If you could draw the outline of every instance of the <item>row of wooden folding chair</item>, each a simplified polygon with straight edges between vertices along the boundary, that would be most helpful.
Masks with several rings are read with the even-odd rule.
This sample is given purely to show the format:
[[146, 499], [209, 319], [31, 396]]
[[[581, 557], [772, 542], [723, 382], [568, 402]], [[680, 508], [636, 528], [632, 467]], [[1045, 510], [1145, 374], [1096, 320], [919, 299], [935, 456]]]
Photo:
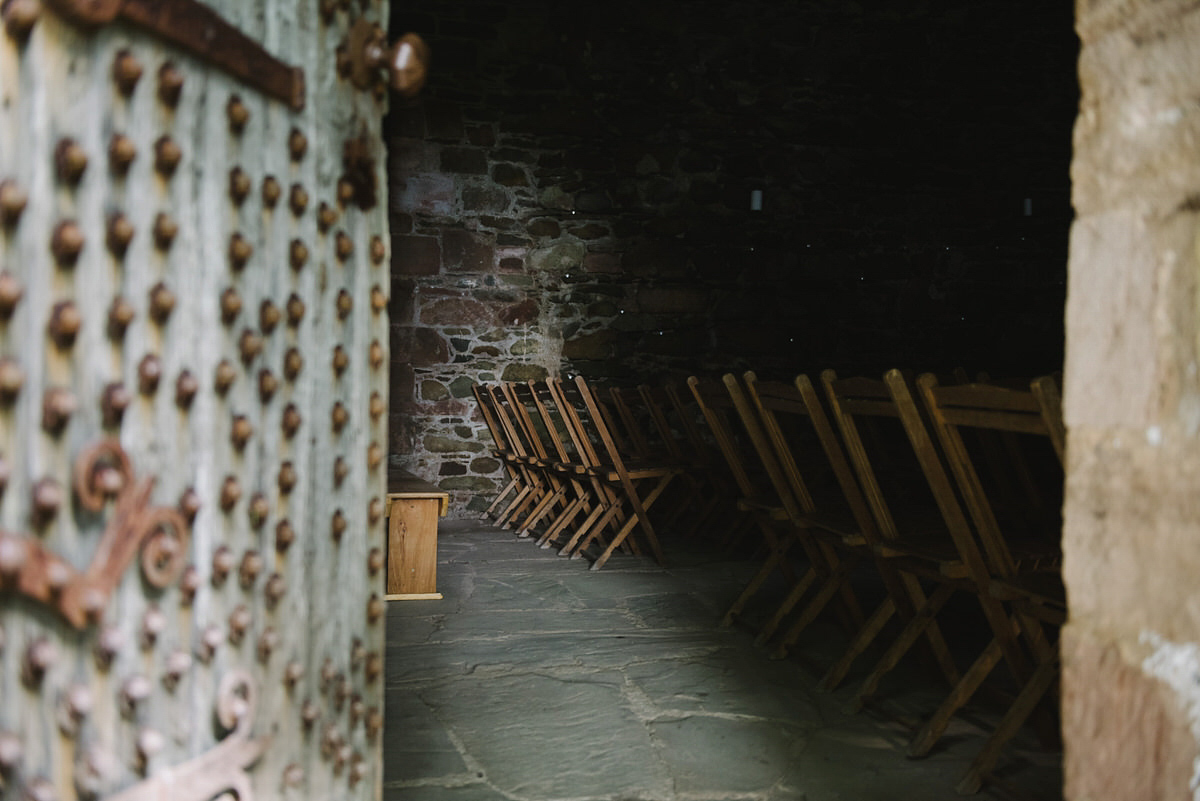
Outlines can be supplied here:
[[[802, 607], [802, 613], [788, 634], [796, 637], [837, 598], [833, 608], [842, 622], [853, 628], [861, 623], [861, 607], [848, 579], [855, 562], [861, 557], [862, 539], [852, 522], [817, 504], [793, 464], [784, 465], [771, 454], [766, 431], [751, 417], [748, 402], [730, 375], [722, 385], [691, 378], [688, 382], [735, 480], [740, 496], [737, 504], [761, 535], [768, 557], [722, 619], [726, 626], [741, 616], [748, 604], [777, 572], [789, 588], [785, 599], [758, 631], [758, 642], [766, 641], [789, 613], [814, 586], [817, 593]], [[789, 412], [805, 413], [802, 399], [787, 403]], [[797, 547], [806, 555], [804, 572], [793, 557]]]
[[[959, 787], [972, 792], [995, 761], [1003, 744], [1038, 705], [1058, 662], [1039, 625], [1060, 616], [1066, 605], [1056, 604], [1053, 555], [1012, 557], [978, 472], [974, 470], [959, 427], [1000, 429], [998, 444], [991, 430], [977, 432], [990, 472], [996, 472], [1004, 456], [1018, 456], [1013, 433], [1047, 434], [1061, 457], [1062, 431], [1054, 382], [1043, 378], [1023, 393], [984, 385], [938, 389], [934, 376], [923, 376], [919, 384], [929, 412], [920, 407], [905, 376], [893, 370], [883, 382], [864, 379], [839, 380], [831, 371], [821, 376], [826, 399], [842, 437], [835, 437], [809, 378], [802, 375], [791, 385], [760, 381], [750, 372], [741, 381], [726, 375], [725, 386], [769, 481], [754, 484], [743, 464], [737, 471], [747, 479], [741, 487], [747, 497], [762, 496], [768, 487], [791, 527], [792, 538], [825, 531], [822, 540], [863, 564], [873, 564], [885, 590], [885, 598], [821, 681], [827, 690], [836, 686], [894, 616], [904, 624], [857, 691], [852, 707], [857, 708], [875, 692], [883, 678], [917, 642], [923, 640], [938, 669], [953, 688], [945, 703], [915, 736], [910, 751], [914, 755], [926, 754], [956, 712], [1001, 659], [1005, 659], [1021, 691]], [[994, 639], [965, 673], [959, 673], [937, 621], [938, 614], [956, 590], [977, 597]], [[835, 477], [851, 526], [818, 513], [800, 466], [802, 456], [823, 451], [828, 475]], [[782, 618], [811, 589], [818, 574], [831, 575], [829, 557], [809, 548], [809, 580], [793, 581], [791, 590], [760, 632], [759, 642], [769, 638]], [[830, 597], [828, 578], [775, 648], [776, 656], [792, 645]], [[767, 573], [780, 565], [785, 550], [774, 546], [766, 563], [730, 612], [736, 615]], [[881, 421], [900, 422], [906, 447], [888, 450], [879, 449]], [[1021, 469], [1017, 482], [1036, 497], [1038, 484], [1028, 470]], [[803, 419], [815, 440], [798, 437], [795, 422]], [[719, 409], [720, 399], [708, 392], [707, 410]], [[932, 419], [941, 447], [936, 447], [928, 431]], [[910, 480], [919, 474], [926, 482], [923, 488]], [[925, 499], [925, 504], [909, 503], [914, 494]], [[691, 382], [700, 399], [701, 382]]]
[[[916, 387], [953, 478], [953, 484], [940, 476], [930, 482], [949, 525], [974, 534], [981, 550], [978, 558], [973, 555], [967, 566], [981, 598], [1000, 607], [986, 615], [994, 637], [975, 666], [982, 675], [1003, 658], [1017, 683], [1017, 695], [958, 785], [961, 792], [975, 792], [996, 763], [1002, 748], [1032, 716], [1045, 742], [1057, 743], [1052, 705], [1042, 703], [1051, 692], [1060, 667], [1056, 635], [1066, 616], [1066, 600], [1061, 578], [1060, 521], [1055, 513], [1059, 503], [1046, 504], [1041, 496], [1045, 490], [1062, 490], [1065, 437], [1057, 382], [1049, 376], [1034, 380], [1026, 390], [981, 383], [962, 386], [940, 386], [933, 375], [922, 375]], [[911, 753], [926, 752], [947, 709], [941, 709], [913, 741]], [[985, 676], [965, 677], [944, 705], [958, 707], [976, 690]], [[1001, 451], [1007, 451], [1016, 476], [1012, 486], [990, 479]], [[1027, 458], [1021, 447], [1041, 445], [1045, 459]], [[1013, 485], [1023, 489], [1024, 501], [1011, 502]], [[916, 415], [910, 410], [906, 415], [915, 427]], [[897, 375], [888, 374], [889, 384], [898, 383]]]
[[499, 525], [516, 529], [520, 536], [534, 536], [545, 547], [560, 545], [560, 555], [579, 557], [594, 550], [592, 569], [598, 569], [619, 549], [639, 554], [644, 546], [661, 563], [664, 555], [649, 512], [686, 469], [665, 446], [654, 448], [628, 397], [618, 394], [605, 401], [581, 376], [569, 382], [556, 379], [525, 384], [476, 385], [475, 394], [487, 426], [497, 444], [495, 454], [504, 461], [510, 481], [485, 513]]

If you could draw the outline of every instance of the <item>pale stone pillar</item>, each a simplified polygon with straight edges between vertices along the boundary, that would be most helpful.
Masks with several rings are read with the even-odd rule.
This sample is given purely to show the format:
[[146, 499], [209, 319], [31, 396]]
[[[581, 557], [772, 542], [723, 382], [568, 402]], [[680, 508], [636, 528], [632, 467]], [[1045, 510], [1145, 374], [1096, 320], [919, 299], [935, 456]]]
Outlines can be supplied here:
[[1079, 69], [1082, 93], [1072, 168], [1073, 201], [1078, 216], [1071, 233], [1064, 402], [1069, 441], [1064, 543], [1070, 622], [1064, 632], [1063, 716], [1067, 799], [1200, 799], [1200, 498], [1200, 380], [1197, 368], [1200, 253], [1200, 7], [1192, 0], [1077, 0], [1077, 29], [1083, 44]]

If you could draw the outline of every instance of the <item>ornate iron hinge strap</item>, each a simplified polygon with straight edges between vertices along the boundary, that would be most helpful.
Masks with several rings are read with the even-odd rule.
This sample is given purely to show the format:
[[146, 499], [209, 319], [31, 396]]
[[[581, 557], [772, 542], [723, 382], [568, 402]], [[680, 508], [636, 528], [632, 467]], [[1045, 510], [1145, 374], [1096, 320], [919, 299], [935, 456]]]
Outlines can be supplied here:
[[66, 18], [79, 24], [92, 27], [107, 24], [121, 18], [153, 32], [161, 38], [186, 50], [268, 96], [281, 100], [295, 110], [301, 110], [305, 103], [305, 78], [303, 69], [286, 64], [270, 54], [258, 43], [234, 27], [209, 7], [197, 0], [46, 0], [47, 4]]
[[250, 738], [254, 721], [255, 691], [252, 679], [243, 671], [234, 671], [224, 676], [219, 687], [217, 713], [221, 725], [233, 732], [208, 752], [188, 762], [161, 771], [150, 778], [110, 797], [105, 801], [209, 801], [226, 792], [233, 792], [239, 801], [254, 801], [247, 769], [256, 763], [271, 742], [270, 736], [254, 739]]
[[88, 567], [82, 573], [31, 537], [0, 530], [0, 591], [13, 590], [57, 609], [72, 626], [80, 630], [98, 621], [112, 593], [140, 547], [143, 577], [153, 586], [165, 589], [182, 571], [189, 533], [188, 525], [182, 514], [173, 508], [148, 506], [155, 479], [149, 477], [135, 484], [131, 462], [117, 441], [105, 441], [89, 447], [76, 459], [74, 481], [76, 495], [82, 508], [100, 513], [113, 496], [117, 499], [101, 540]]

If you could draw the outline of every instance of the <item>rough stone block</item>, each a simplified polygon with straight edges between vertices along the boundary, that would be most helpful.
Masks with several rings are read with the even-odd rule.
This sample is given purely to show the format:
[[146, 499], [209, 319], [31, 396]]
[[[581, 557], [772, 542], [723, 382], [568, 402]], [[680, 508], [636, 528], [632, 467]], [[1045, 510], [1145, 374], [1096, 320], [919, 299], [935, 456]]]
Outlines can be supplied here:
[[392, 267], [394, 272], [401, 275], [436, 275], [440, 272], [442, 260], [440, 244], [435, 237], [403, 235], [393, 237], [392, 258]]
[[437, 171], [438, 167], [437, 149], [422, 139], [409, 137], [395, 137], [388, 143], [389, 172], [403, 181], [408, 176], [419, 173], [432, 173]]
[[546, 238], [553, 239], [559, 237], [563, 231], [558, 221], [552, 218], [540, 218], [530, 222], [526, 227], [526, 231], [532, 236], [536, 238]]
[[393, 210], [389, 213], [390, 225], [390, 231], [393, 236], [400, 234], [407, 234], [413, 232], [414, 223], [412, 215]]
[[[1153, 273], [1159, 258], [1146, 234], [1146, 221], [1134, 210], [1118, 210], [1076, 221], [1071, 230], [1071, 259], [1066, 316], [1069, 337], [1090, 344], [1086, 351], [1079, 350], [1065, 364], [1064, 416], [1068, 425], [1147, 425], [1155, 410], [1157, 390], [1156, 360], [1147, 356], [1156, 352], [1156, 306], [1160, 299]], [[1092, 391], [1097, 387], [1105, 387], [1103, 392]]]
[[408, 177], [400, 186], [393, 188], [390, 201], [392, 209], [397, 211], [443, 217], [450, 217], [454, 215], [457, 196], [455, 181], [451, 176], [439, 174], [422, 174]]
[[589, 273], [603, 273], [614, 274], [622, 272], [621, 255], [614, 253], [600, 252], [586, 254], [583, 264], [584, 269]]
[[588, 223], [569, 227], [568, 232], [572, 235], [582, 240], [589, 241], [603, 238], [611, 235], [611, 231], [608, 226], [600, 223]]
[[504, 163], [496, 164], [492, 169], [492, 180], [501, 186], [515, 187], [529, 186], [529, 179], [524, 169], [517, 165]]
[[442, 298], [422, 305], [419, 312], [419, 319], [424, 325], [447, 326], [452, 325], [478, 327], [489, 327], [496, 324], [496, 315], [489, 305], [470, 298]]
[[573, 195], [559, 186], [550, 186], [543, 189], [539, 192], [538, 199], [541, 206], [548, 209], [571, 210], [575, 208], [575, 199]]
[[568, 272], [572, 270], [581, 268], [583, 261], [587, 254], [586, 246], [579, 242], [561, 242], [552, 246], [530, 250], [530, 265], [534, 270], [549, 272]]
[[438, 485], [441, 489], [455, 491], [494, 492], [496, 488], [495, 483], [492, 479], [479, 476], [464, 476], [444, 479], [440, 481]]
[[[393, 363], [389, 372], [389, 379], [390, 405], [395, 409], [404, 404], [411, 404], [415, 399], [415, 375], [412, 366], [406, 363], [400, 364]], [[393, 345], [393, 354], [395, 350]]]
[[431, 453], [447, 454], [482, 451], [483, 447], [480, 443], [472, 441], [465, 441], [460, 439], [439, 434], [426, 434], [422, 441], [424, 448]]
[[1200, 639], [1200, 610], [1188, 594], [1200, 572], [1200, 554], [1194, 546], [1200, 537], [1200, 451], [1194, 438], [1173, 427], [1126, 428], [1111, 430], [1077, 426], [1068, 429], [1068, 463], [1063, 541], [1065, 582], [1069, 590], [1072, 618], [1131, 638], [1148, 629], [1175, 640]]
[[506, 212], [510, 205], [510, 198], [508, 194], [503, 188], [492, 186], [468, 186], [462, 190], [462, 202], [464, 210], [470, 212], [494, 214], [500, 214]]
[[391, 349], [393, 363], [403, 363], [416, 367], [428, 367], [448, 363], [451, 357], [449, 347], [445, 338], [435, 330], [427, 327], [408, 327], [392, 326]]
[[486, 151], [477, 148], [459, 147], [444, 147], [440, 155], [440, 170], [447, 173], [471, 174], [484, 175], [488, 173]]
[[471, 461], [469, 468], [473, 473], [485, 475], [494, 473], [501, 469], [502, 465], [499, 460], [489, 457], [480, 457]]
[[575, 194], [574, 208], [579, 211], [586, 212], [594, 212], [603, 211], [611, 209], [613, 204], [610, 196], [607, 192], [601, 191], [586, 191]]
[[538, 303], [533, 299], [528, 299], [507, 307], [500, 312], [499, 316], [502, 324], [510, 326], [530, 324], [538, 319], [540, 311]]
[[399, 273], [394, 272], [392, 283], [391, 294], [389, 300], [389, 318], [392, 325], [406, 326], [412, 324], [415, 307], [415, 283], [410, 279], [398, 278]]
[[502, 381], [525, 382], [531, 380], [538, 381], [546, 379], [550, 372], [544, 367], [540, 365], [526, 364], [510, 364], [505, 367], [501, 377]]
[[477, 382], [467, 376], [460, 376], [452, 381], [449, 386], [449, 392], [452, 397], [461, 399], [473, 397], [473, 388]]
[[592, 334], [586, 335], [569, 340], [563, 343], [562, 356], [567, 359], [600, 360], [610, 358], [613, 353], [613, 344], [618, 334], [610, 330], [604, 330]]
[[389, 453], [403, 455], [415, 452], [417, 444], [417, 434], [414, 428], [414, 422], [408, 413], [397, 413], [389, 415], [388, 437], [389, 447]]
[[1070, 626], [1063, 632], [1063, 657], [1062, 726], [1067, 747], [1065, 755], [1065, 798], [1081, 801], [1104, 798], [1113, 801], [1163, 801], [1191, 797], [1189, 786], [1198, 749], [1182, 702], [1168, 686], [1128, 660], [1120, 646], [1104, 642], [1076, 626]]
[[490, 148], [494, 146], [496, 142], [496, 134], [494, 126], [490, 125], [471, 125], [466, 128], [467, 139], [470, 144], [479, 147]]
[[442, 382], [431, 380], [426, 380], [421, 383], [421, 399], [427, 401], [439, 401], [447, 398], [451, 395], [449, 390]]
[[491, 272], [494, 266], [494, 246], [487, 236], [459, 229], [445, 229], [442, 236], [443, 262], [446, 269], [452, 272]]

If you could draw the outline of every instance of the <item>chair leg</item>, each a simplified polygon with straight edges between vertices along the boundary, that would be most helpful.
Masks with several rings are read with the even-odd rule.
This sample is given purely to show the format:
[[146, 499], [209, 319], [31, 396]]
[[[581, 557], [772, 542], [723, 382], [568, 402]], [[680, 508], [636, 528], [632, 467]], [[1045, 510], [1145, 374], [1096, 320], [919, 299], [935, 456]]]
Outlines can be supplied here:
[[[949, 686], [953, 687], [957, 685], [961, 676], [942, 634], [941, 629], [936, 620], [932, 620], [925, 631], [925, 635], [928, 647], [936, 664], [946, 679]], [[920, 608], [927, 600], [918, 578], [912, 574], [904, 573], [901, 578], [907, 594], [916, 608]]]
[[651, 523], [648, 519], [648, 510], [670, 484], [673, 474], [662, 476], [643, 502], [630, 491], [631, 506], [640, 507], [640, 511], [633, 511], [618, 534], [595, 562], [590, 566], [590, 570], [598, 570], [604, 565], [617, 547], [626, 540], [636, 525], [640, 524], [650, 543], [656, 560], [661, 565], [665, 562]]
[[552, 509], [555, 504], [566, 495], [566, 486], [559, 486], [553, 492], [546, 495], [522, 521], [518, 527], [517, 536], [521, 538], [529, 538], [532, 528]]
[[816, 595], [806, 606], [800, 616], [787, 631], [783, 639], [770, 656], [774, 659], [781, 659], [786, 657], [788, 650], [798, 639], [804, 630], [820, 613], [839, 590], [848, 572], [851, 564], [851, 560], [842, 560], [836, 571], [829, 575]]
[[507, 495], [520, 484], [520, 480], [519, 476], [513, 475], [510, 480], [498, 494], [493, 501], [481, 515], [481, 519], [485, 519], [489, 518]]
[[570, 524], [580, 512], [588, 509], [588, 496], [580, 495], [565, 508], [540, 537], [537, 541], [538, 547], [547, 548], [556, 541], [563, 528]]
[[772, 616], [762, 628], [754, 640], [754, 644], [760, 647], [765, 645], [783, 620], [816, 582], [819, 576], [815, 568], [809, 568], [803, 576], [792, 587], [788, 594]]
[[818, 687], [825, 691], [832, 691], [839, 686], [855, 659], [862, 654], [896, 612], [896, 604], [889, 596], [876, 610], [864, 625], [838, 662], [833, 665], [820, 680]]
[[955, 788], [960, 794], [969, 795], [977, 793], [998, 759], [1003, 746], [1011, 739], [1034, 710], [1050, 687], [1059, 671], [1059, 659], [1056, 655], [1039, 665], [988, 739], [984, 747], [978, 754]]
[[732, 625], [733, 621], [741, 612], [750, 599], [755, 595], [772, 572], [778, 568], [786, 580], [794, 586], [800, 581], [807, 581], [805, 592], [815, 576], [806, 575], [803, 579], [798, 580], [785, 556], [795, 540], [792, 536], [777, 537], [765, 520], [757, 518], [753, 521], [759, 526], [764, 540], [770, 548], [770, 552], [760, 568], [722, 618], [721, 625], [725, 627]]
[[510, 518], [521, 510], [528, 501], [535, 490], [534, 485], [526, 484], [519, 491], [513, 499], [500, 513], [495, 519], [494, 524], [498, 527], [507, 527], [510, 522]]
[[883, 677], [895, 667], [903, 656], [909, 650], [954, 592], [954, 588], [948, 584], [942, 584], [937, 588], [924, 605], [913, 617], [886, 652], [870, 675], [864, 681], [855, 697], [848, 707], [848, 711], [856, 713], [860, 711], [866, 699], [874, 694]]
[[974, 694], [1002, 658], [1003, 654], [998, 640], [993, 638], [985, 649], [963, 675], [961, 679], [931, 718], [923, 724], [910, 741], [907, 753], [910, 758], [918, 758], [926, 755], [945, 731], [952, 717]]

